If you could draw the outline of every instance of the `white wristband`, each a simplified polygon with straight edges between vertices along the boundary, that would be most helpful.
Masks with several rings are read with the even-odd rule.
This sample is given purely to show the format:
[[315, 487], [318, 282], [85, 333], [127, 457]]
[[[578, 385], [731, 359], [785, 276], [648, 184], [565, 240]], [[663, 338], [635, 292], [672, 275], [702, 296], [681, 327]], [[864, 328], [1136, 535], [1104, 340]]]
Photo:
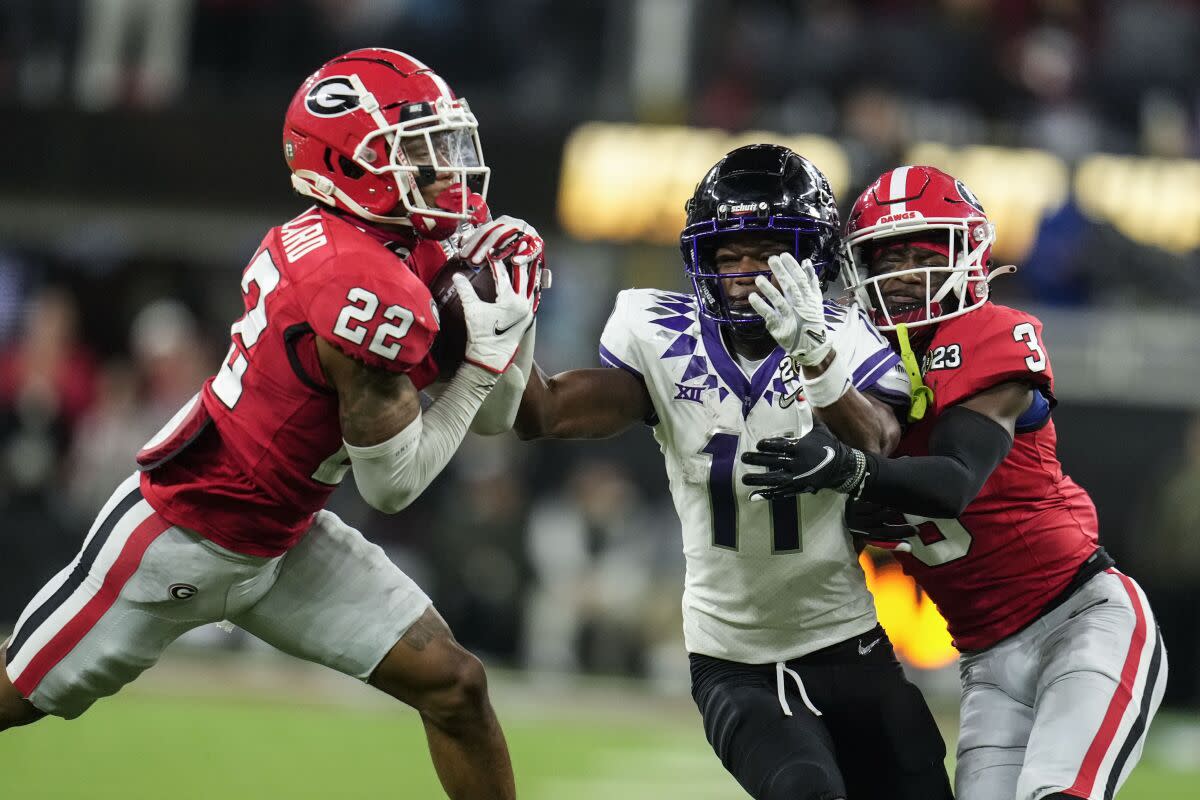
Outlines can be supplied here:
[[852, 388], [851, 375], [846, 360], [834, 350], [833, 358], [826, 370], [819, 376], [815, 378], [803, 377], [805, 397], [810, 405], [817, 408], [823, 408], [834, 404]]

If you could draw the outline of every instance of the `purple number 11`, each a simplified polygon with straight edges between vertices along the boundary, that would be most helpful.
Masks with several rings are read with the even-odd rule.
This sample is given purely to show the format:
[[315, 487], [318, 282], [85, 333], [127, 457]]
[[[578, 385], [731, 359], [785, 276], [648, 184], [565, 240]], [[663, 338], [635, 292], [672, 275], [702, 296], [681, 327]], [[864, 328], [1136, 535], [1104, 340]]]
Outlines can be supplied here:
[[[709, 476], [709, 489], [713, 530], [712, 539], [714, 546], [734, 550], [738, 550], [738, 498], [734, 483], [734, 470], [739, 441], [738, 434], [719, 432], [713, 435], [701, 452], [712, 455]], [[802, 550], [798, 514], [798, 498], [778, 498], [770, 501], [771, 521], [774, 553], [798, 552]]]

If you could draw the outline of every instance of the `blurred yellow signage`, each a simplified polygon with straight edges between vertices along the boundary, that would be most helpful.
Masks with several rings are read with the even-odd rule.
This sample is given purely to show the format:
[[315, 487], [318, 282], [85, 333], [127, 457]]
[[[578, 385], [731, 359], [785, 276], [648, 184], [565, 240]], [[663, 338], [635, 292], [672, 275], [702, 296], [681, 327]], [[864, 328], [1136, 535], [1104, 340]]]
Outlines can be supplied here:
[[685, 219], [684, 205], [705, 173], [726, 152], [746, 144], [767, 142], [785, 145], [813, 160], [827, 176], [836, 195], [845, 191], [849, 181], [849, 163], [844, 151], [834, 140], [819, 136], [789, 136], [763, 131], [730, 134], [713, 129], [625, 124], [588, 123], [573, 131], [565, 145], [558, 203], [560, 223], [569, 234], [580, 240], [676, 244]]
[[[1133, 240], [1175, 252], [1185, 252], [1200, 247], [1200, 161], [1094, 155], [1082, 161], [1073, 172], [1064, 160], [1042, 150], [975, 146], [958, 148], [922, 141], [906, 152], [906, 162], [935, 165], [963, 180], [980, 199], [997, 228], [998, 238], [993, 253], [1000, 262], [1021, 261], [1030, 251], [1043, 217], [1061, 208], [1073, 192], [1079, 207], [1094, 220], [1110, 224]], [[565, 231], [580, 240], [660, 244], [675, 244], [684, 221], [683, 204], [707, 169], [729, 150], [756, 141], [786, 145], [809, 158], [824, 171], [844, 207], [861, 187], [850, 186], [850, 165], [846, 150], [832, 138], [814, 135], [788, 135], [763, 130], [732, 134], [713, 129], [595, 122], [582, 125], [569, 136], [564, 149], [558, 200], [558, 218]]]
[[1081, 210], [1091, 218], [1106, 222], [1134, 241], [1178, 253], [1184, 253], [1200, 247], [1200, 161], [1179, 159], [1154, 159], [1098, 154], [1081, 161], [1075, 175], [1074, 188]]

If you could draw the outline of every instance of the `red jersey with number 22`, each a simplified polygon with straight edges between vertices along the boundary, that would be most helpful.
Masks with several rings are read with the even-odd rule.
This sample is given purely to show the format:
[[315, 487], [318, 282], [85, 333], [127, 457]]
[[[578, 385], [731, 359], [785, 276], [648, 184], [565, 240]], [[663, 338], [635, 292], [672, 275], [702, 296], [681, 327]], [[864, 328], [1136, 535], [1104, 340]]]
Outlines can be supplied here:
[[[920, 536], [910, 538], [912, 553], [895, 553], [905, 571], [916, 579], [944, 615], [954, 642], [960, 650], [983, 650], [1024, 627], [1067, 586], [1082, 564], [1097, 549], [1098, 523], [1094, 505], [1085, 491], [1064, 474], [1056, 454], [1056, 432], [1049, 413], [1054, 403], [1051, 365], [1041, 336], [1042, 324], [1030, 314], [988, 302], [973, 312], [938, 324], [923, 363], [924, 382], [933, 390], [934, 399], [924, 418], [906, 430], [895, 455], [928, 456], [928, 441], [942, 411], [1003, 382], [1028, 382], [1040, 396], [1019, 422], [1011, 451], [957, 520], [929, 520], [920, 526]], [[908, 515], [911, 523], [927, 519]]]
[[339, 423], [337, 394], [324, 380], [316, 349], [316, 336], [370, 367], [409, 375], [418, 389], [430, 384], [438, 372], [428, 351], [439, 326], [430, 293], [405, 261], [364, 230], [325, 210], [313, 209], [269, 232], [241, 279], [246, 314], [232, 326], [230, 351], [217, 374], [206, 382], [200, 392], [138, 455], [143, 495], [163, 517], [238, 553], [270, 557], [280, 555], [297, 542], [349, 468]]

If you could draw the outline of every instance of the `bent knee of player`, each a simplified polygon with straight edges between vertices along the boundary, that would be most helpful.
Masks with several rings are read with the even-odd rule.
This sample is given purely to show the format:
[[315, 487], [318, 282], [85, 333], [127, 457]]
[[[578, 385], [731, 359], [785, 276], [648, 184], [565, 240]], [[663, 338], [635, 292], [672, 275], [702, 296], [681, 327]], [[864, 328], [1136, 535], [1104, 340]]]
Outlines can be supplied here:
[[447, 666], [441, 684], [421, 694], [413, 705], [425, 718], [440, 728], [453, 730], [474, 725], [486, 716], [486, 710], [489, 704], [486, 673], [480, 660], [469, 652], [462, 650], [459, 657]]
[[488, 714], [487, 679], [482, 662], [458, 643], [436, 610], [430, 607], [409, 629], [372, 674], [370, 683], [419, 711], [432, 724], [449, 729], [472, 724]]

